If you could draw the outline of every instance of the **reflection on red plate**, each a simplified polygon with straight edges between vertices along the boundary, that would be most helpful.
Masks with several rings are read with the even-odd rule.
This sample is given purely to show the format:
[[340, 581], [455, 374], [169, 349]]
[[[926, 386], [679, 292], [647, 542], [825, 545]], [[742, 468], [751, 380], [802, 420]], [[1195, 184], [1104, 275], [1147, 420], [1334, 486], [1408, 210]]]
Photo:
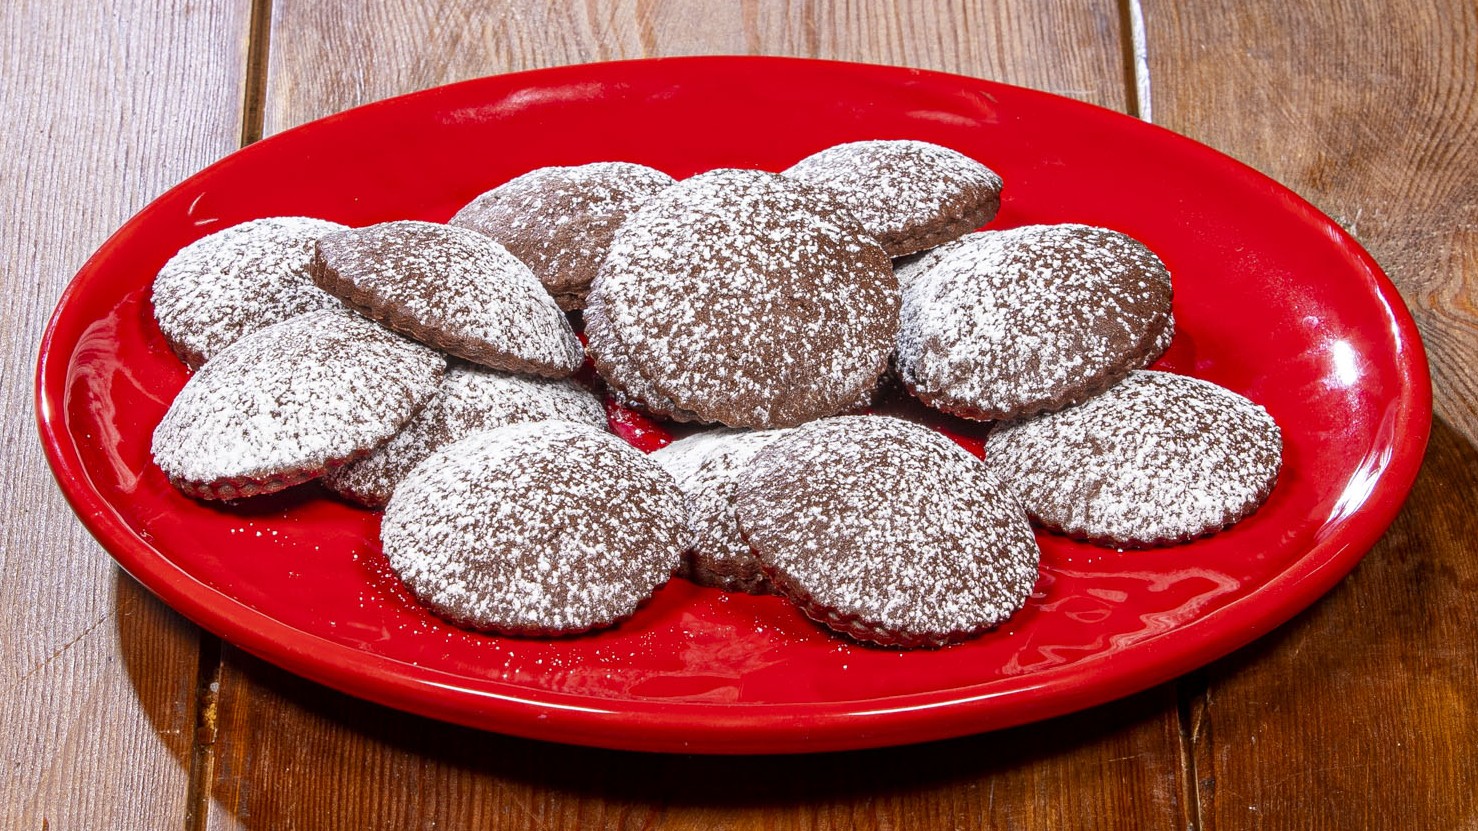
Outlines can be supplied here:
[[[42, 347], [36, 387], [41, 434], [59, 483], [84, 522], [129, 572], [190, 618], [256, 654], [329, 685], [407, 710], [508, 733], [597, 746], [706, 752], [790, 752], [897, 744], [993, 729], [1086, 707], [1160, 682], [1228, 652], [1284, 621], [1344, 576], [1387, 527], [1415, 477], [1430, 423], [1430, 386], [1420, 340], [1394, 289], [1365, 252], [1326, 217], [1280, 186], [1210, 149], [1127, 117], [1049, 95], [972, 79], [896, 68], [782, 59], [698, 58], [578, 66], [476, 80], [370, 105], [292, 130], [236, 153], [165, 194], [121, 229], [84, 267], [60, 301]], [[478, 192], [537, 166], [620, 159], [646, 163], [680, 177], [723, 165], [776, 170], [837, 141], [898, 136], [934, 141], [976, 156], [1005, 176], [1005, 204], [993, 227], [1062, 220], [1105, 225], [1137, 236], [1162, 256], [1174, 274], [1177, 339], [1159, 366], [1227, 385], [1266, 406], [1286, 432], [1285, 472], [1265, 508], [1228, 532], [1181, 547], [1127, 554], [1043, 535], [1043, 575], [1027, 608], [994, 633], [948, 650], [900, 652], [856, 646], [822, 632], [778, 599], [728, 595], [675, 581], [622, 627], [598, 635], [556, 640], [523, 640], [471, 634], [444, 625], [411, 602], [377, 551], [377, 515], [334, 501], [314, 486], [231, 506], [197, 503], [174, 491], [149, 460], [149, 434], [187, 375], [153, 325], [147, 290], [153, 274], [181, 246], [214, 230], [264, 215], [313, 215], [353, 225], [406, 217], [442, 221]], [[616, 414], [623, 436], [660, 443], [661, 426]]]

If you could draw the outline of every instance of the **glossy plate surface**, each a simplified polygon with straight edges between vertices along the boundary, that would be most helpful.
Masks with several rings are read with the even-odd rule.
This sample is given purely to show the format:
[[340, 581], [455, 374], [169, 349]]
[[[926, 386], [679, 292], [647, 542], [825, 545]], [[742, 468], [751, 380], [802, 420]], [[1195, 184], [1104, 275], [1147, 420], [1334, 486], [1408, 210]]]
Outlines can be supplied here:
[[[501, 732], [581, 744], [661, 751], [791, 752], [887, 745], [972, 733], [1061, 714], [1148, 687], [1221, 656], [1285, 621], [1345, 575], [1391, 522], [1416, 474], [1431, 420], [1430, 389], [1423, 350], [1407, 310], [1374, 261], [1334, 223], [1283, 187], [1206, 147], [1127, 117], [1054, 96], [968, 78], [894, 68], [782, 59], [702, 58], [587, 65], [476, 80], [369, 105], [273, 137], [232, 155], [165, 194], [122, 228], [83, 268], [60, 301], [41, 349], [36, 389], [42, 438], [60, 485], [84, 522], [126, 570], [190, 618], [249, 651], [320, 682], [396, 707]], [[150, 433], [187, 376], [153, 325], [148, 284], [165, 259], [197, 237], [258, 216], [313, 215], [357, 226], [401, 217], [442, 221], [479, 192], [538, 166], [620, 159], [644, 163], [680, 177], [723, 165], [778, 170], [837, 141], [908, 137], [950, 145], [991, 165], [1008, 183], [997, 226], [1065, 221], [1105, 225], [1136, 236], [1161, 255], [1174, 275], [1177, 340], [1159, 366], [1220, 383], [1265, 405], [1285, 431], [1285, 470], [1273, 495], [1257, 515], [1218, 536], [1170, 549], [1122, 553], [1043, 535], [1043, 575], [1027, 608], [996, 633], [944, 651], [895, 652], [852, 645], [813, 626], [780, 599], [725, 595], [675, 580], [624, 626], [595, 636], [539, 641], [474, 635], [446, 626], [418, 607], [386, 569], [376, 543], [378, 516], [333, 500], [315, 486], [231, 506], [197, 503], [172, 490], [148, 457]]]

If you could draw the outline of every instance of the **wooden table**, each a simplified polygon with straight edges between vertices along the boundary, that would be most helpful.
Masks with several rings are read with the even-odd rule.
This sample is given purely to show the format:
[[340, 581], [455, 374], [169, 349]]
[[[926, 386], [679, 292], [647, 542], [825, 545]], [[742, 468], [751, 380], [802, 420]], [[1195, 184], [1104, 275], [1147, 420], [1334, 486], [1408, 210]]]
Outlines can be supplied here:
[[[1470, 0], [1200, 0], [729, 1], [684, 0], [326, 3], [309, 0], [130, 0], [93, 4], [11, 0], [0, 7], [4, 231], [0, 238], [4, 426], [0, 542], [0, 827], [36, 829], [557, 828], [1478, 828], [1478, 553], [1470, 535], [1478, 493], [1478, 7]], [[583, 61], [701, 53], [785, 54], [911, 65], [1027, 85], [1136, 114], [1223, 150], [1296, 189], [1359, 237], [1404, 292], [1430, 349], [1438, 413], [1424, 470], [1401, 517], [1349, 579], [1284, 628], [1204, 670], [1120, 702], [1036, 726], [922, 746], [804, 758], [682, 758], [587, 750], [482, 734], [379, 708], [292, 677], [200, 632], [123, 575], [73, 518], [46, 470], [29, 411], [35, 351], [46, 318], [69, 277], [118, 225], [167, 187], [246, 142], [364, 102], [464, 78]]]

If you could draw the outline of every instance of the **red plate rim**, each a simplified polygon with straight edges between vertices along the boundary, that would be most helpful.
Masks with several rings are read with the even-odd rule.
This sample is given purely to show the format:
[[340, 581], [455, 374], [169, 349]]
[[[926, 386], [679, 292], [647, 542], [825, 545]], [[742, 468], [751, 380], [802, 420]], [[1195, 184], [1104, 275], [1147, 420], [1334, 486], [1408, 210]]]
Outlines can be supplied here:
[[[862, 76], [907, 74], [939, 83], [985, 90], [1010, 88], [1016, 96], [1048, 98], [1055, 105], [1081, 108], [1085, 118], [1130, 120], [1148, 144], [1173, 143], [1206, 165], [1258, 189], [1313, 232], [1335, 240], [1369, 271], [1370, 284], [1403, 348], [1394, 358], [1404, 379], [1395, 410], [1391, 458], [1362, 507], [1291, 566], [1249, 594], [1205, 616], [1113, 654], [1114, 673], [1098, 674], [1103, 655], [1025, 675], [1009, 685], [996, 682], [904, 696], [808, 704], [726, 704], [603, 699], [482, 680], [474, 689], [458, 676], [363, 652], [286, 625], [207, 586], [136, 536], [91, 482], [65, 421], [66, 370], [82, 324], [63, 313], [73, 298], [89, 289], [87, 275], [120, 248], [140, 217], [129, 220], [88, 260], [60, 297], [40, 344], [35, 381], [35, 407], [43, 448], [58, 484], [85, 526], [127, 572], [185, 616], [233, 644], [302, 676], [389, 706], [461, 724], [526, 737], [613, 748], [712, 753], [808, 752], [903, 744], [993, 730], [1079, 710], [1151, 687], [1235, 650], [1280, 625], [1330, 589], [1353, 568], [1394, 519], [1420, 468], [1431, 424], [1431, 388], [1427, 361], [1415, 323], [1395, 288], [1367, 252], [1337, 224], [1292, 191], [1226, 155], [1167, 130], [1100, 107], [1046, 93], [959, 75], [878, 65], [792, 58], [722, 56], [654, 59], [565, 66], [471, 80], [375, 102], [321, 120], [343, 119], [365, 110], [490, 83], [546, 83], [562, 77], [662, 62], [680, 76], [684, 65], [700, 65], [708, 71], [829, 67]], [[197, 173], [158, 199], [162, 200], [257, 149], [251, 145]], [[313, 127], [314, 121], [278, 135], [285, 136]]]

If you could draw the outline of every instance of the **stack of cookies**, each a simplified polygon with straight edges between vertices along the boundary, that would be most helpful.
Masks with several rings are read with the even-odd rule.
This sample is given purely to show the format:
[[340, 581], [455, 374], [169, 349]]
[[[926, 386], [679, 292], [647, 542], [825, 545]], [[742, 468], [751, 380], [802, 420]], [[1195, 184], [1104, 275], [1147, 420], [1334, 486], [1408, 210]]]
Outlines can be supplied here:
[[[384, 512], [381, 537], [386, 558], [415, 596], [441, 618], [472, 629], [535, 637], [578, 633], [619, 623], [675, 573], [720, 590], [780, 594], [817, 622], [858, 641], [894, 647], [944, 646], [989, 631], [1025, 605], [1041, 558], [1030, 524], [1120, 548], [1175, 543], [1218, 530], [1250, 514], [1269, 494], [1281, 460], [1280, 432], [1260, 406], [1207, 382], [1145, 370], [1174, 338], [1170, 274], [1152, 251], [1119, 232], [1082, 225], [1036, 226], [970, 233], [995, 217], [1003, 180], [975, 159], [919, 141], [863, 141], [824, 149], [780, 173], [723, 168], [680, 181], [641, 165], [614, 162], [535, 170], [481, 194], [446, 224], [400, 221], [353, 229], [306, 217], [259, 219], [199, 240], [170, 260], [154, 283], [155, 316], [168, 343], [195, 372], [154, 433], [154, 459], [178, 489], [200, 499], [237, 499], [318, 479], [342, 497]], [[900, 389], [950, 417], [995, 422], [984, 462], [928, 427], [865, 413], [882, 388]], [[605, 430], [608, 406], [687, 424], [690, 434], [647, 457]], [[588, 385], [573, 378], [588, 358], [596, 374]]]

